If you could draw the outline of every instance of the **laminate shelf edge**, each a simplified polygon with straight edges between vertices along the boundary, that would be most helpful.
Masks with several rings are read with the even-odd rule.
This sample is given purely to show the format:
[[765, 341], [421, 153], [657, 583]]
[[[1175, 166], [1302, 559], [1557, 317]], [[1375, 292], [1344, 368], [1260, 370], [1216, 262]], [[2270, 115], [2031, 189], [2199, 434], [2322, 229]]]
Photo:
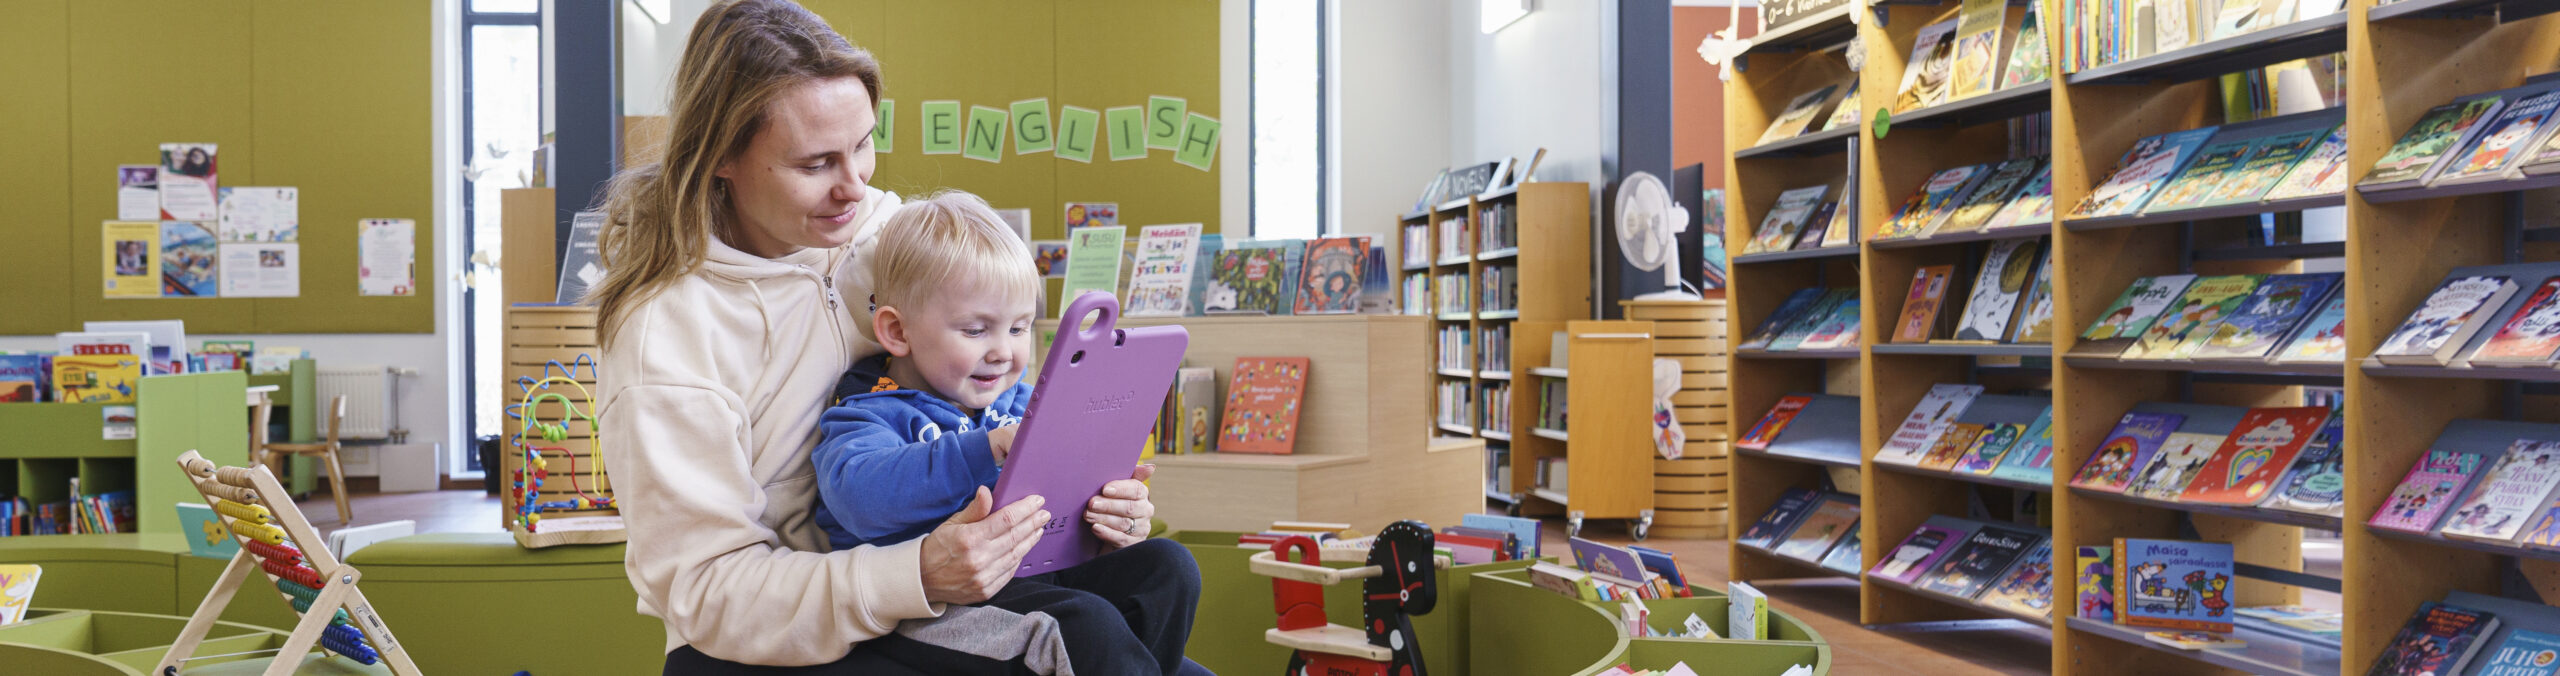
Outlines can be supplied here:
[[2368, 375], [2379, 377], [2473, 379], [2488, 380], [2506, 380], [2530, 382], [2560, 382], [2560, 368], [2472, 366], [2468, 365], [2428, 366], [2396, 365], [2385, 364], [2368, 357], [2360, 365], [2360, 369]]
[[1735, 159], [1815, 157], [1846, 152], [1849, 139], [1857, 137], [1858, 125], [1849, 125], [1834, 129], [1810, 132], [1732, 152]]
[[2201, 662], [2257, 674], [2271, 674], [2283, 676], [2336, 676], [2342, 672], [2340, 650], [2245, 628], [2239, 629], [2234, 633], [2250, 643], [2243, 647], [2184, 650], [2150, 641], [2145, 636], [2146, 632], [2163, 630], [2122, 625], [2070, 616], [2065, 620], [2069, 628], [2169, 654], [2179, 655]]
[[1729, 265], [1745, 265], [1838, 257], [1853, 257], [1859, 255], [1859, 248], [1853, 244], [1803, 249], [1745, 254], [1732, 257], [1729, 261]]
[[[2560, 174], [2546, 174], [2515, 179], [2433, 187], [2417, 187], [2394, 190], [2370, 191], [2358, 190], [2366, 202], [2375, 204], [2403, 202], [2417, 200], [2534, 190], [2560, 186]], [[2411, 3], [2417, 0], [2403, 0]]]
[[2343, 518], [2250, 506], [2239, 506], [2166, 501], [2117, 493], [2093, 490], [2073, 490], [2073, 495], [2126, 504], [2217, 516], [2321, 530], [2335, 531], [2343, 529]]
[[1897, 463], [1877, 462], [1874, 466], [1887, 471], [1902, 474], [1952, 480], [1962, 482], [2043, 493], [2051, 493], [2053, 489], [2050, 483], [2041, 484], [2002, 478], [1986, 475], [1978, 475], [1931, 469], [1910, 465], [1902, 465]]
[[2030, 238], [2049, 234], [2049, 228], [2042, 226], [2012, 226], [2002, 228], [1962, 232], [1940, 233], [1922, 237], [1908, 237], [1878, 238], [1869, 240], [1869, 245], [1876, 250], [1904, 249], [1951, 244], [1998, 240]]
[[2082, 232], [2162, 224], [2173, 224], [2216, 219], [2344, 206], [2346, 197], [2342, 194], [2333, 194], [2154, 212], [2137, 214], [2074, 219], [2063, 221], [2064, 228], [2069, 231]]
[[[1816, 574], [1809, 578], [1834, 577], [1856, 581], [1862, 579], [1859, 574], [1839, 571], [1791, 557], [1778, 554], [1770, 549], [1755, 546], [1735, 544], [1732, 549], [1760, 556], [1766, 559], [1787, 564]], [[1792, 579], [1790, 578], [1771, 578], [1766, 577], [1757, 579]]]
[[2366, 528], [2367, 532], [2381, 538], [2435, 545], [2443, 547], [2481, 552], [2526, 559], [2550, 561], [2560, 561], [2560, 551], [2538, 550], [2510, 544], [2481, 542], [2447, 537], [2433, 533], [2413, 533], [2377, 528]]
[[1986, 605], [1975, 600], [1951, 594], [1926, 589], [1881, 577], [1866, 580], [1878, 586], [1997, 616], [2003, 619], [2010, 619], [2048, 627], [2052, 626], [2049, 618]]
[[1856, 359], [1862, 357], [1858, 350], [1832, 350], [1810, 351], [1796, 350], [1778, 351], [1758, 349], [1746, 349], [1733, 352], [1734, 357], [1766, 359]]
[[1904, 128], [1963, 127], [2017, 118], [2050, 110], [2052, 83], [2050, 79], [2043, 82], [2023, 85], [1891, 115], [1889, 124], [1896, 129]]
[[2040, 343], [2004, 344], [1903, 343], [1887, 343], [1873, 346], [1872, 351], [1877, 354], [1956, 356], [2049, 357], [2053, 354], [2051, 345]]
[[2335, 13], [2198, 44], [2163, 53], [2084, 70], [2066, 77], [2070, 85], [2093, 85], [2167, 83], [2199, 80], [2294, 60], [2346, 51], [2348, 12]]

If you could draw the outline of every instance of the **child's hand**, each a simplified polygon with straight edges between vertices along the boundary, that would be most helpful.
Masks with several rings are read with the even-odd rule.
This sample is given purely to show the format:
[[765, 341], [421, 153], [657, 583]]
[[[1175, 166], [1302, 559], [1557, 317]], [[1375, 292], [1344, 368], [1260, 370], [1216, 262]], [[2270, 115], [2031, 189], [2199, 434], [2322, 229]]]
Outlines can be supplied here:
[[1019, 425], [1010, 425], [989, 430], [987, 435], [992, 456], [995, 463], [1000, 467], [1004, 465], [1009, 456], [1011, 446], [1015, 438]]

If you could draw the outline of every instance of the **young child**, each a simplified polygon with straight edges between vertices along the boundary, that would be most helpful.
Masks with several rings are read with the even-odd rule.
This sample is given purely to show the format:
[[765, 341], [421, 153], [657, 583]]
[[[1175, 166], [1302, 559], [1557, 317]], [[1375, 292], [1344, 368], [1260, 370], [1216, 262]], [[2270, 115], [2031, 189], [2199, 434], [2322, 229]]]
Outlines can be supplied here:
[[[984, 201], [968, 193], [946, 192], [906, 203], [883, 226], [872, 252], [873, 297], [856, 303], [854, 322], [888, 352], [859, 360], [842, 377], [819, 427], [820, 442], [810, 455], [817, 471], [819, 506], [815, 518], [835, 549], [894, 544], [930, 534], [998, 478], [1033, 390], [1022, 378], [1036, 348], [1032, 330], [1042, 301], [1042, 284], [1029, 248]], [[1145, 540], [1069, 570], [1016, 579], [979, 607], [945, 609], [944, 621], [979, 610], [970, 620], [900, 629], [899, 636], [980, 656], [1031, 661], [1061, 645], [1076, 673], [1175, 673], [1187, 663], [1181, 658], [1198, 592], [1198, 572], [1186, 549], [1164, 540]], [[1094, 518], [1084, 505], [1050, 505], [1060, 515], [1072, 508]], [[1068, 537], [1073, 533], [1053, 529], [1041, 537]], [[1013, 645], [993, 634], [1015, 635], [1023, 642]], [[937, 666], [935, 673], [961, 673]]]

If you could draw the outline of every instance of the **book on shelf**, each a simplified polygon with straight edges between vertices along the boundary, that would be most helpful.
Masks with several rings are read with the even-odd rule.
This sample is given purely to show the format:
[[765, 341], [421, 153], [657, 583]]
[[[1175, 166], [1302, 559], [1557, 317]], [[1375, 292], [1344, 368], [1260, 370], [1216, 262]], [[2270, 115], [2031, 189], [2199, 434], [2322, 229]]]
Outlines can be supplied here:
[[2254, 407], [2243, 414], [2233, 432], [2175, 498], [2182, 502], [2236, 506], [2256, 506], [2273, 494], [2294, 460], [2312, 440], [2332, 413], [2327, 407]]
[[2470, 338], [2495, 318], [2494, 313], [2518, 288], [2510, 277], [2498, 275], [2448, 277], [2376, 350], [2373, 357], [2386, 364], [2440, 366], [2448, 364]]
[[2149, 54], [2157, 54], [2177, 50], [2194, 44], [2196, 32], [2194, 0], [2154, 0], [2150, 4], [2155, 22]]
[[1788, 395], [1781, 398], [1745, 435], [1733, 442], [1735, 447], [1753, 450], [1766, 450], [1770, 442], [1812, 401], [1811, 397], [1803, 395]]
[[2500, 618], [2492, 613], [2431, 601], [2422, 603], [2386, 645], [2368, 672], [2368, 676], [2415, 676], [2462, 673], [2500, 624]]
[[1538, 561], [1528, 568], [1528, 576], [1532, 585], [1567, 597], [1585, 601], [1596, 601], [1601, 600], [1590, 573], [1554, 562]]
[[2135, 345], [2139, 339], [2184, 292], [2198, 276], [2182, 274], [2139, 278], [2135, 280], [2101, 316], [2083, 332], [2080, 342], [2070, 351], [2071, 356], [2117, 357]]
[[1813, 328], [1795, 348], [1802, 350], [1829, 350], [1852, 349], [1857, 346], [1860, 324], [1859, 301], [1853, 294], [1833, 305], [1828, 316], [1812, 324]]
[[1840, 542], [1824, 555], [1818, 565], [1827, 570], [1853, 577], [1857, 576], [1863, 563], [1863, 550], [1860, 530], [1853, 527], [1845, 535]]
[[2227, 435], [2183, 430], [2171, 434], [2122, 493], [2126, 495], [2164, 501], [2175, 501], [2188, 484], [2194, 480], [2227, 439]]
[[1810, 310], [1825, 297], [1829, 290], [1821, 287], [1810, 287], [1795, 291], [1763, 320], [1737, 347], [1744, 349], [1764, 349], [1770, 346], [1785, 329]]
[[1989, 474], [1995, 478], [2044, 484], [2051, 483], [2054, 447], [2051, 428], [2052, 408], [2048, 405], [2025, 429], [2017, 441]]
[[1963, 0], [1958, 15], [1958, 27], [1952, 43], [1952, 60], [1947, 99], [1956, 100], [1991, 92], [1998, 78], [1999, 57], [2007, 5], [2004, 0]]
[[2199, 206], [2216, 206], [2258, 202], [2321, 143], [2338, 131], [2338, 124], [2326, 127], [2275, 134], [2261, 138], [2252, 146], [2249, 156], [2228, 175], [2203, 200]]
[[2075, 588], [2077, 596], [2075, 616], [2085, 619], [2113, 622], [2115, 618], [2115, 599], [2113, 546], [2076, 546], [2074, 559], [2078, 570], [2075, 575]]
[[1859, 97], [1853, 94], [1845, 96], [1820, 126], [1819, 131], [1829, 131], [1845, 127], [1852, 127], [1860, 122], [1861, 102]]
[[1935, 105], [1945, 102], [1949, 93], [1953, 64], [1954, 35], [1959, 25], [1959, 18], [1951, 18], [1920, 28], [1898, 87], [1893, 111], [1897, 113]]
[[2044, 165], [2044, 157], [2029, 157], [2003, 161], [1994, 168], [1970, 194], [1966, 196], [1936, 231], [1942, 233], [1978, 232], [2003, 208], [2010, 203]]
[[1954, 214], [1960, 203], [1992, 170], [1993, 165], [1984, 164], [1955, 167], [1937, 172], [1926, 179], [1880, 229], [1876, 238], [1917, 238], [1931, 235]]
[[1998, 88], [2002, 89], [2044, 82], [2051, 78], [2050, 56], [2043, 32], [2043, 3], [2030, 3], [2016, 37], [2012, 40], [2008, 58], [2001, 72]]
[[2114, 576], [2119, 625], [2230, 633], [2233, 629], [2231, 584], [2234, 572], [2234, 551], [2231, 543], [2131, 538], [2114, 539]]
[[1920, 464], [1923, 457], [1947, 431], [1970, 404], [1986, 390], [1982, 385], [1940, 384], [1934, 386], [1912, 410], [1876, 455], [1875, 462], [1910, 466]]
[[2556, 353], [2560, 355], [2560, 276], [2541, 282], [2535, 290], [2481, 346], [2473, 351], [2466, 361], [2474, 365], [2541, 367], [2551, 365]]
[[2431, 184], [2436, 185], [2456, 185], [2509, 179], [2524, 175], [2517, 168], [2521, 158], [2550, 132], [2555, 109], [2560, 109], [2560, 91], [2546, 91], [2516, 101], [2459, 153], [2451, 156], [2447, 166]]
[[1948, 428], [1920, 460], [1917, 466], [1923, 469], [1942, 471], [1951, 470], [1955, 464], [1986, 432], [1988, 426], [1984, 424], [1957, 422]]
[[0, 627], [22, 621], [33, 604], [42, 573], [42, 565], [29, 563], [0, 565]]
[[2515, 629], [2508, 632], [2475, 659], [2485, 660], [2483, 667], [2477, 672], [2478, 676], [2552, 676], [2560, 671], [2560, 635], [2520, 629]]
[[1728, 610], [1728, 625], [1727, 638], [1735, 640], [1763, 640], [1769, 638], [1769, 601], [1765, 594], [1746, 582], [1730, 581], [1727, 588]]
[[2218, 327], [2223, 320], [2236, 312], [2266, 275], [2244, 274], [2200, 278], [2195, 280], [2172, 308], [2166, 311], [2141, 335], [2141, 339], [2118, 358], [2132, 360], [2166, 360], [2183, 359], [2192, 353], [2189, 338], [2200, 331], [2208, 332]]
[[51, 380], [53, 384], [52, 401], [64, 403], [87, 403], [130, 404], [136, 401], [136, 388], [144, 374], [142, 357], [134, 354], [76, 354], [67, 352], [53, 356]]
[[1925, 342], [1936, 334], [1954, 266], [1950, 265], [1922, 266], [1916, 270], [1895, 331], [1890, 342], [1903, 343]]
[[1790, 351], [1804, 349], [1802, 344], [1825, 324], [1837, 316], [1843, 305], [1854, 304], [1857, 300], [1857, 288], [1839, 288], [1828, 290], [1822, 300], [1784, 329], [1767, 349], [1774, 351]]
[[1791, 488], [1783, 492], [1775, 503], [1733, 541], [1738, 546], [1767, 549], [1791, 532], [1797, 521], [1812, 510], [1814, 506], [1824, 500], [1823, 494], [1814, 490], [1801, 488]]
[[2237, 626], [2308, 643], [2323, 645], [2334, 648], [2339, 646], [2342, 637], [2344, 613], [2333, 610], [2324, 610], [2300, 605], [2287, 604], [2267, 606], [2245, 606], [2234, 609], [2234, 621]]
[[2346, 188], [2346, 129], [2342, 126], [2332, 130], [2310, 151], [2296, 163], [2265, 195], [2266, 200], [2274, 200], [2341, 194]]
[[1858, 398], [1832, 395], [1804, 394], [1809, 401], [1793, 418], [1793, 422], [1777, 432], [1764, 450], [1771, 453], [1805, 458], [1824, 459], [1844, 464], [1855, 464], [1859, 462], [1861, 448], [1858, 429], [1859, 403]]
[[1297, 425], [1312, 360], [1305, 357], [1244, 357], [1237, 359], [1232, 369], [1216, 448], [1223, 452], [1291, 454], [1298, 436]]
[[2053, 582], [2054, 564], [2050, 540], [2039, 543], [2025, 555], [2021, 557], [1980, 593], [1978, 602], [1989, 607], [2027, 615], [2050, 618], [2053, 599]]
[[2119, 160], [2113, 173], [2072, 210], [2069, 217], [2074, 219], [2116, 216], [2136, 214], [2169, 179], [2178, 173], [2216, 131], [2219, 127], [2206, 127], [2147, 137], [2136, 142]]
[[1949, 471], [1955, 473], [1981, 476], [1990, 474], [1992, 470], [1998, 467], [2002, 458], [2013, 448], [2024, 435], [2026, 423], [1994, 423], [1986, 426], [1984, 432], [1972, 442]]
[[2186, 417], [2177, 413], [2127, 412], [2070, 480], [2070, 485], [2076, 489], [2120, 493], [2134, 482], [2137, 471], [2146, 467], [2165, 441], [2176, 431]]
[[2294, 458], [2275, 491], [2260, 505], [2272, 509], [2336, 517], [2342, 515], [2345, 483], [2341, 445], [2344, 417], [2332, 410], [2310, 442]]
[[35, 403], [51, 400], [51, 353], [29, 353], [25, 354], [0, 354], [0, 403]]
[[[2144, 638], [2148, 641], [2182, 650], [2231, 649], [2246, 647], [2249, 641], [2228, 634], [2199, 631], [2152, 631], [2144, 633]], [[2165, 2], [2175, 2], [2178, 0], [2161, 0]]]
[[1236, 248], [1219, 250], [1213, 262], [1210, 285], [1204, 293], [1202, 308], [1205, 314], [1254, 314], [1271, 315], [1286, 314], [1287, 306], [1281, 302], [1288, 289], [1287, 249], [1274, 247]]
[[2008, 335], [2010, 325], [2017, 315], [2021, 299], [2034, 279], [2036, 269], [2042, 261], [2043, 245], [2041, 237], [1997, 241], [1991, 246], [1977, 275], [1954, 336], [1956, 340], [1985, 342], [1996, 341]]
[[1357, 313], [1370, 248], [1367, 235], [1343, 237], [1325, 237], [1307, 240], [1304, 246], [1294, 291], [1294, 314], [1306, 315]]
[[2560, 171], [2560, 133], [2548, 133], [2518, 164], [2517, 169], [2520, 174], [2531, 176], [2539, 176]]
[[1629, 545], [1624, 548], [1635, 554], [1643, 567], [1650, 575], [1660, 580], [1668, 590], [1666, 597], [1688, 598], [1694, 596], [1686, 578], [1674, 555], [1666, 551], [1635, 545]]
[[2407, 472], [2404, 477], [2386, 498], [2385, 504], [2368, 520], [2368, 525], [2375, 528], [2412, 533], [2426, 533], [2434, 530], [2453, 502], [2466, 493], [2480, 474], [2488, 456], [2473, 449], [2450, 449], [2441, 447], [2441, 439], [2438, 447], [2429, 449]]
[[1838, 210], [1842, 202], [1836, 200], [1822, 203], [1807, 219], [1804, 226], [1793, 243], [1787, 248], [1791, 250], [1806, 250], [1819, 248], [1827, 236], [1827, 231], [1831, 224], [1837, 221]]
[[2157, 213], [2203, 206], [2217, 187], [2242, 165], [2258, 142], [2258, 138], [2244, 136], [2244, 132], [2234, 129], [2209, 141], [2197, 150], [2193, 159], [2161, 188], [2143, 209], [2144, 213]]
[[1847, 88], [1841, 83], [1832, 83], [1802, 94], [1790, 101], [1756, 143], [1766, 144], [1800, 135], [1816, 120], [1829, 110], [1829, 105], [1835, 101], [1835, 94], [1846, 88], [1854, 96], [1854, 88]]
[[2343, 285], [2343, 273], [2270, 274], [2240, 305], [2237, 312], [2200, 338], [2190, 357], [2198, 361], [2225, 361], [2264, 362]]
[[1193, 280], [1192, 270], [1200, 243], [1201, 224], [1187, 224], [1146, 226], [1140, 229], [1130, 284], [1127, 291], [1128, 303], [1123, 311], [1126, 316], [1183, 316], [1189, 312], [1190, 285]]
[[2052, 250], [2048, 248], [2043, 254], [2044, 259], [2037, 267], [2035, 279], [2021, 308], [2019, 319], [2014, 323], [2010, 337], [2010, 342], [2024, 344], [2051, 344], [2053, 336], [2053, 321], [2056, 305], [2054, 300], [2052, 279], [2055, 267], [2051, 263]]
[[2496, 543], [2512, 542], [2522, 532], [2528, 520], [2536, 517], [2551, 501], [2555, 487], [2560, 487], [2560, 442], [2519, 438], [2504, 451], [2476, 484], [2449, 513], [2439, 533], [2443, 536]]
[[1541, 554], [1541, 539], [1544, 531], [1541, 522], [1535, 519], [1488, 514], [1466, 514], [1461, 517], [1461, 526], [1508, 532], [1514, 536], [1518, 548], [1512, 557], [1516, 560], [1537, 559]]
[[1170, 397], [1173, 410], [1166, 418], [1172, 433], [1166, 436], [1171, 442], [1169, 446], [1174, 454], [1196, 454], [1214, 452], [1218, 431], [1214, 428], [1222, 419], [1214, 370], [1206, 367], [1178, 368]]
[[1618, 600], [1624, 598], [1665, 598], [1670, 592], [1662, 577], [1644, 567], [1640, 556], [1630, 549], [1577, 537], [1569, 538], [1569, 546], [1579, 568], [1592, 574], [1594, 581], [1601, 589], [1603, 600]]
[[1772, 548], [1773, 554], [1815, 564], [1848, 533], [1857, 529], [1860, 506], [1858, 497], [1834, 493], [1824, 495], [1802, 519], [1792, 528], [1790, 533]]
[[1797, 237], [1807, 221], [1819, 207], [1830, 188], [1829, 183], [1790, 189], [1781, 193], [1765, 215], [1744, 253], [1761, 253], [1787, 250]]
[[1983, 226], [1982, 230], [1994, 230], [2012, 227], [2040, 228], [2051, 222], [2053, 214], [2052, 209], [2051, 178], [2052, 167], [2049, 161], [2038, 168], [2016, 193], [2015, 197], [2002, 206]]
[[2428, 110], [2376, 162], [2356, 187], [2363, 191], [2395, 190], [2422, 186], [2434, 179], [2447, 156], [2468, 144], [2483, 129], [2487, 128], [2505, 102], [2504, 96], [2492, 93], [2463, 97]]
[[1963, 544], [1942, 558], [1923, 575], [1915, 585], [1922, 589], [1970, 599], [1976, 597], [2014, 563], [2047, 539], [2045, 535], [2031, 530], [2001, 525], [1985, 524], [1966, 536]]
[[2278, 364], [2342, 364], [2345, 357], [2345, 303], [2347, 294], [2342, 291], [2333, 294], [2318, 313], [2310, 317], [2271, 359]]
[[1821, 229], [1822, 235], [1817, 245], [1819, 247], [1843, 246], [1849, 244], [1853, 228], [1852, 223], [1854, 219], [1845, 199], [1833, 203], [1834, 207], [1829, 213], [1829, 217]]
[[1908, 585], [1915, 584], [1922, 574], [1932, 568], [1949, 553], [1961, 546], [1982, 524], [1941, 515], [1931, 515], [1924, 523], [1896, 545], [1868, 574]]

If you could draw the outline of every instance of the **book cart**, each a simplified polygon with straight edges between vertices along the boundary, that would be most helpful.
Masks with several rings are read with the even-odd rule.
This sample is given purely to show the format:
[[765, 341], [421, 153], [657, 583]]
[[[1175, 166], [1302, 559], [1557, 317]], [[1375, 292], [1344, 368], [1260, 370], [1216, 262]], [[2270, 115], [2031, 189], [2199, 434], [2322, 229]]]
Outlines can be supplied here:
[[[1969, 516], [1996, 490], [2050, 493], [2055, 570], [2077, 570], [2072, 549], [2132, 536], [2231, 541], [2236, 547], [2236, 605], [2294, 603], [2311, 590], [2341, 595], [2346, 627], [2338, 650], [2242, 629], [2249, 648], [2182, 651], [2144, 641], [2141, 629], [2070, 619], [2054, 622], [2052, 672], [2073, 675], [2180, 673], [2363, 674], [2420, 604], [2459, 591], [2537, 602], [2560, 598], [2560, 555], [2365, 527], [2405, 472], [2455, 420], [2560, 422], [2560, 370], [2385, 366], [2362, 362], [2451, 271], [2474, 266], [2560, 261], [2555, 231], [2525, 229], [2528, 190], [2559, 184], [2553, 177], [2294, 199], [2109, 218], [2071, 219], [2068, 211], [2103, 181], [2136, 139], [2224, 122], [2218, 76], [2307, 57], [2343, 53], [2345, 106], [2308, 114], [2344, 120], [2352, 184], [2429, 108], [2461, 96], [2521, 85], [2560, 64], [2560, 4], [2546, 1], [2348, 0], [2344, 12], [2068, 73], [2059, 22], [2046, 22], [2053, 80], [1892, 115], [1882, 130], [1873, 111], [1891, 104], [1917, 30], [1956, 12], [1959, 2], [1862, 6], [1861, 22], [1825, 15], [1771, 33], [1738, 60], [1726, 96], [1725, 134], [1737, 147], [1757, 138], [1790, 98], [1827, 82], [1841, 57], [1819, 41], [1864, 40], [1858, 97], [1865, 111], [1854, 134], [1814, 133], [1734, 151], [1728, 165], [1728, 240], [1746, 242], [1779, 192], [1850, 173], [1857, 235], [1863, 241], [1930, 172], [2009, 156], [2008, 119], [2047, 112], [2055, 220], [2018, 231], [1735, 256], [1731, 270], [1734, 332], [1749, 333], [1797, 288], [1860, 285], [1863, 347], [1852, 353], [1737, 352], [1731, 369], [1735, 438], [1790, 391], [1861, 396], [1864, 455], [1856, 483], [1834, 488], [1861, 496], [1865, 567], [1929, 515]], [[2128, 409], [2303, 405], [2303, 387], [2343, 387], [2347, 486], [2344, 518], [2146, 500], [2069, 489], [2069, 477]], [[2297, 272], [2344, 269], [2349, 364], [2343, 366], [2121, 361], [2068, 356], [2078, 337], [2135, 278], [2157, 275]], [[1954, 475], [1874, 467], [1874, 453], [1930, 386], [1947, 382], [2051, 393], [2055, 478], [2050, 486], [1984, 486]], [[2055, 271], [2054, 345], [1887, 343], [1915, 268], [1954, 263], [1962, 276], [1990, 239], [2043, 236]], [[1734, 520], [1749, 525], [1788, 489], [1824, 487], [1839, 467], [1736, 450], [1731, 469]], [[1862, 583], [1861, 623], [1880, 624], [2004, 615], [1869, 579]], [[1736, 546], [1730, 571], [1739, 580], [1827, 575], [1822, 570]], [[2336, 578], [2302, 572], [2304, 532], [2340, 531], [2344, 568]], [[2345, 242], [2303, 242], [2297, 235], [2302, 210], [2344, 206]], [[2248, 236], [2274, 223], [2275, 245]], [[2025, 5], [2011, 5], [2008, 30], [2015, 31]], [[2072, 586], [2057, 573], [2057, 595]], [[2057, 619], [2075, 614], [2056, 602]]]

